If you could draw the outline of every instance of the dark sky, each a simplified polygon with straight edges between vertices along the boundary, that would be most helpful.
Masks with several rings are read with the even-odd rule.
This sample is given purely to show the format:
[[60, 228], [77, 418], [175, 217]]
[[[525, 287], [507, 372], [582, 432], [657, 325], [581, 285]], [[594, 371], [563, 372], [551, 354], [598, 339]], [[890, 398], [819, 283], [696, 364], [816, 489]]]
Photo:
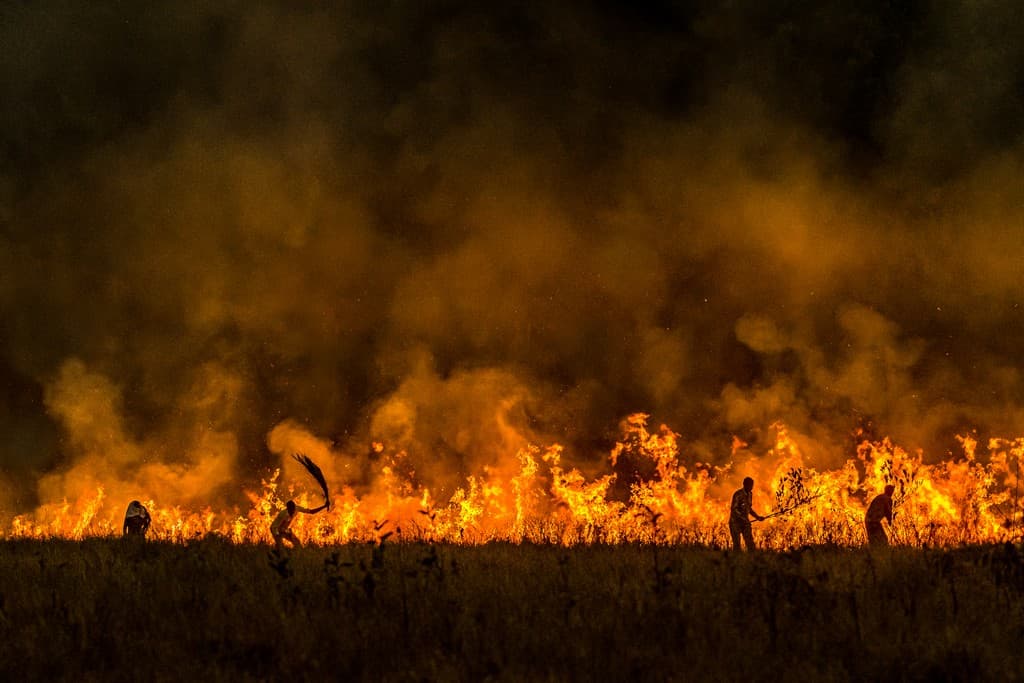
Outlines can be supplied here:
[[190, 504], [216, 493], [233, 496], [302, 443], [339, 460], [360, 461], [373, 439], [409, 452], [425, 482], [445, 482], [510, 456], [523, 443], [564, 443], [570, 459], [587, 464], [605, 456], [625, 415], [641, 410], [680, 433], [692, 458], [722, 463], [734, 434], [763, 452], [774, 422], [782, 420], [820, 466], [834, 466], [852, 455], [856, 429], [941, 458], [958, 449], [954, 435], [1019, 436], [1024, 420], [1020, 365], [1024, 240], [1024, 10], [1017, 2], [708, 1], [592, 4], [441, 2], [260, 3], [224, 2], [0, 2], [0, 509], [18, 510], [79, 493], [96, 483]]

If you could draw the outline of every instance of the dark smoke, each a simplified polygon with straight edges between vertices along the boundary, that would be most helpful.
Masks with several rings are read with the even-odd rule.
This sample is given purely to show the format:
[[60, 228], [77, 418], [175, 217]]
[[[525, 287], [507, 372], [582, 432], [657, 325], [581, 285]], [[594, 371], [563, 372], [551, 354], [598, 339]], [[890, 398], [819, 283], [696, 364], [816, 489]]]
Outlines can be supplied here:
[[642, 410], [681, 433], [688, 452], [703, 460], [726, 460], [733, 434], [757, 448], [780, 419], [824, 466], [851, 457], [856, 435], [885, 436], [941, 459], [960, 434], [1016, 436], [1024, 419], [1019, 353], [1024, 215], [1024, 13], [1016, 2], [731, 3], [667, 1], [561, 9], [546, 3], [393, 2], [306, 3], [3, 3], [0, 7], [0, 361], [0, 504], [17, 511], [106, 484], [108, 495], [196, 504], [237, 495], [293, 449], [309, 453], [331, 477], [356, 485], [371, 440], [408, 451], [424, 481], [438, 486], [514, 453], [524, 442], [559, 443], [581, 464], [606, 455], [624, 415]]

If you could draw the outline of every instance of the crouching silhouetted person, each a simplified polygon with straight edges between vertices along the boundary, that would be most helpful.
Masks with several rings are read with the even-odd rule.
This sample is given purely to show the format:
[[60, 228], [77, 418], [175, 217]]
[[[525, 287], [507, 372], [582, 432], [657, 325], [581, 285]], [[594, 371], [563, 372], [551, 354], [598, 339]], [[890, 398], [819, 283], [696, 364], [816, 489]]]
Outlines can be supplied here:
[[748, 550], [755, 549], [750, 518], [752, 516], [759, 521], [765, 519], [752, 509], [752, 492], [754, 480], [747, 476], [743, 481], [743, 487], [739, 489], [733, 494], [730, 511], [729, 528], [735, 550], [741, 550], [741, 536]]
[[150, 526], [151, 518], [146, 508], [138, 500], [134, 500], [129, 503], [125, 516], [123, 527], [123, 537], [133, 537], [144, 538]]
[[294, 547], [302, 546], [300, 541], [290, 529], [296, 513], [314, 514], [326, 508], [327, 504], [312, 509], [308, 509], [297, 505], [293, 500], [289, 500], [283, 510], [276, 516], [271, 525], [271, 534], [274, 540], [276, 550], [282, 550], [284, 540]]
[[896, 488], [892, 485], [886, 485], [883, 492], [872, 500], [865, 515], [865, 524], [869, 545], [874, 546], [889, 546], [889, 540], [882, 522], [884, 518], [891, 526], [893, 518], [893, 494]]

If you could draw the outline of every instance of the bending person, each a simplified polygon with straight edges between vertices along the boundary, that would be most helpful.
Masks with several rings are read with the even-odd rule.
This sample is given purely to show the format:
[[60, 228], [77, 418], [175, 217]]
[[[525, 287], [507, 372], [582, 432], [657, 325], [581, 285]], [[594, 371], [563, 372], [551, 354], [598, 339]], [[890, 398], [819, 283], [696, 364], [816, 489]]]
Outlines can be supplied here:
[[882, 523], [883, 518], [891, 525], [893, 520], [893, 494], [896, 486], [890, 484], [885, 486], [884, 491], [872, 500], [865, 514], [865, 524], [869, 545], [874, 546], [889, 546], [889, 540], [885, 529]]
[[310, 509], [299, 506], [292, 500], [288, 500], [284, 509], [276, 516], [271, 525], [270, 530], [275, 543], [275, 548], [279, 550], [283, 547], [283, 542], [287, 540], [292, 547], [300, 547], [301, 543], [291, 530], [290, 527], [297, 513], [314, 514], [319, 512], [327, 507], [326, 503], [319, 507]]
[[131, 536], [144, 538], [151, 523], [151, 517], [146, 508], [137, 499], [130, 502], [126, 511], [123, 526], [123, 537]]

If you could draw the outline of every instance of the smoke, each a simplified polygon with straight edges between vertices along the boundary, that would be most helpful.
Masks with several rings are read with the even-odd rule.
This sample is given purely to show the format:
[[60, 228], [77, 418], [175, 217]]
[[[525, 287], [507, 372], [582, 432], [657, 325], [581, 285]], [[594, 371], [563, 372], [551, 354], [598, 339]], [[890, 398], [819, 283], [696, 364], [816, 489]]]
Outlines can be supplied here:
[[[91, 372], [80, 360], [72, 359], [65, 363], [46, 390], [46, 409], [60, 422], [61, 430], [69, 436], [64, 446], [72, 460], [70, 465], [42, 476], [38, 484], [40, 498], [47, 502], [76, 501], [102, 494], [114, 500], [161, 499], [198, 508], [206, 504], [204, 497], [230, 482], [236, 464], [237, 444], [232, 433], [213, 429], [214, 420], [194, 422], [179, 451], [168, 451], [169, 437], [153, 442], [134, 436], [125, 421], [123, 395], [107, 377]], [[207, 370], [209, 385], [198, 388], [192, 399], [200, 410], [206, 408], [211, 400], [230, 400], [231, 378], [220, 377]]]
[[749, 7], [694, 3], [571, 11], [525, 2], [494, 8], [459, 2], [243, 7], [230, 3], [169, 3], [133, 8], [52, 2], [0, 8], [0, 307], [1, 507], [19, 509], [77, 499], [102, 485], [109, 499], [152, 499], [171, 505], [235, 504], [275, 467], [296, 480], [289, 453], [307, 451], [335, 483], [369, 488], [373, 441], [407, 455], [418, 482], [444, 492], [483, 467], [508, 468], [523, 445], [563, 443], [569, 460], [590, 465], [608, 454], [623, 415], [642, 410], [681, 433], [685, 451], [704, 461], [725, 462], [734, 435], [764, 453], [773, 423], [783, 422], [816, 464], [834, 466], [852, 456], [856, 438], [884, 435], [937, 459], [954, 449], [957, 433], [1014, 437], [1024, 416], [1015, 332], [1022, 324], [1020, 252], [1024, 42], [1016, 6], [939, 3]]

